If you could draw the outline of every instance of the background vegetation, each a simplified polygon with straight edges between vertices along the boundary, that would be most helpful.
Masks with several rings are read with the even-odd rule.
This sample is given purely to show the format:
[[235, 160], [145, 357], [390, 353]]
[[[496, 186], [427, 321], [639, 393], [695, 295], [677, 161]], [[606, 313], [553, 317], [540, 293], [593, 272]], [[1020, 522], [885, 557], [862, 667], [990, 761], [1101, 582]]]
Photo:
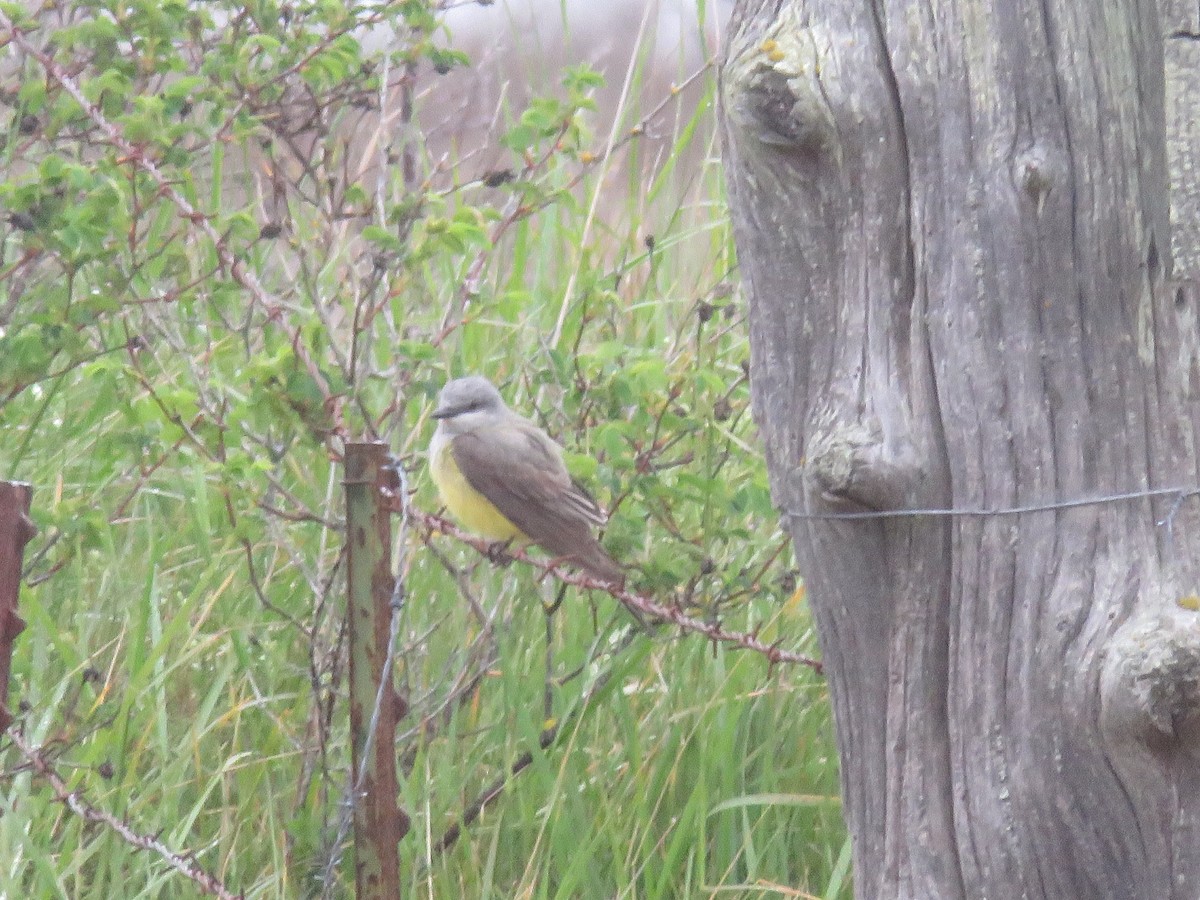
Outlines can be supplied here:
[[[245, 897], [346, 896], [353, 884], [353, 862], [338, 839], [349, 766], [344, 689], [340, 451], [344, 439], [378, 435], [396, 450], [417, 508], [437, 511], [423, 463], [433, 396], [448, 376], [484, 372], [569, 448], [571, 465], [615, 513], [605, 544], [632, 567], [636, 588], [801, 652], [816, 652], [797, 574], [773, 510], [748, 408], [748, 344], [707, 107], [676, 118], [667, 139], [688, 170], [640, 161], [637, 105], [621, 127], [622, 166], [588, 116], [598, 76], [583, 66], [564, 72], [561, 91], [510, 113], [507, 164], [472, 182], [420, 141], [423, 86], [466, 60], [443, 48], [431, 3], [66, 1], [39, 6], [0, 4], [0, 417], [0, 476], [32, 482], [39, 537], [30, 546], [14, 679], [20, 731], [85, 801], [179, 851]], [[407, 585], [398, 666], [412, 708], [397, 741], [403, 804], [414, 826], [400, 848], [407, 895], [438, 897], [850, 896], [828, 707], [820, 676], [671, 632], [646, 635], [610, 597], [570, 592], [555, 613], [556, 588], [521, 563], [499, 568], [472, 549], [409, 524], [396, 551]], [[82, 820], [8, 742], [0, 746], [0, 896], [144, 898], [194, 896], [200, 887], [109, 828]], [[528, 752], [531, 759], [475, 820], [456, 830], [480, 795]], [[365, 33], [390, 35], [388, 53], [364, 50]], [[537, 746], [548, 721], [562, 726], [551, 747]]]

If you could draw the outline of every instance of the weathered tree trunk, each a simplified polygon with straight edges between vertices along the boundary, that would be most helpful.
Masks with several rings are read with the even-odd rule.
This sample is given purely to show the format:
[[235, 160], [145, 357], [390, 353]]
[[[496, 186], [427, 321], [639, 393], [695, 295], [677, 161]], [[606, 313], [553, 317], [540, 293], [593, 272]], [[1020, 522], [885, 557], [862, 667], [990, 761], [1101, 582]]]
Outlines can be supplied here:
[[[725, 152], [740, 259], [750, 296], [753, 394], [777, 501], [786, 511], [820, 632], [837, 722], [847, 818], [855, 840], [855, 875], [859, 898], [1107, 900], [1200, 897], [1200, 497], [1158, 494], [1026, 513], [1015, 509], [1199, 483], [1200, 361], [1196, 299], [1173, 284], [1165, 166], [1163, 38], [1154, 0], [790, 0], [741, 0], [735, 14], [721, 80]], [[953, 509], [972, 514], [828, 519], [830, 513], [889, 513], [909, 509]]]

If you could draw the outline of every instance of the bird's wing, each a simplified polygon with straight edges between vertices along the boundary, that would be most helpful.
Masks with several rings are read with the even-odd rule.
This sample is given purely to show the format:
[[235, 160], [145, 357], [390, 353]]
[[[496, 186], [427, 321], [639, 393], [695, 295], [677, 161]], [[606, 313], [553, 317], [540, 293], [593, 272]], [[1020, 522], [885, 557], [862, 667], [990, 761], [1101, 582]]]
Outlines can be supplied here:
[[532, 541], [552, 554], [584, 562], [600, 546], [591, 532], [591, 526], [606, 522], [605, 513], [588, 494], [571, 479], [562, 461], [558, 447], [532, 425], [523, 423], [517, 427], [510, 423], [501, 428], [477, 430], [454, 436], [451, 446], [458, 468], [471, 486], [482, 494]]

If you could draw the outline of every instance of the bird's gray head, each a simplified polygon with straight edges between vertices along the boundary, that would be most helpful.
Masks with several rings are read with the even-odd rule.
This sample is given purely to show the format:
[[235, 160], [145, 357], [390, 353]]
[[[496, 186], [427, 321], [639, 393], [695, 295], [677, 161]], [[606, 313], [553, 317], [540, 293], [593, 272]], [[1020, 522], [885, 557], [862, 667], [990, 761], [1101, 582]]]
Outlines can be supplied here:
[[464, 433], [482, 425], [494, 423], [498, 417], [507, 412], [507, 408], [501, 396], [492, 383], [482, 376], [469, 376], [449, 381], [440, 392], [438, 406], [432, 415], [439, 420], [439, 428], [450, 434]]

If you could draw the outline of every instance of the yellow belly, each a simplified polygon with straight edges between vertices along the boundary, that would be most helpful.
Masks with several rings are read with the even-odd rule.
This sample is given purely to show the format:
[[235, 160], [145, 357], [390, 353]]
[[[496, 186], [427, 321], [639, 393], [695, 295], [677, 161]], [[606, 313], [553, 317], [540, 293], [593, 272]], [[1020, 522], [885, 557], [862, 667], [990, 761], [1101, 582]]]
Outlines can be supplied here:
[[473, 488], [459, 470], [452, 453], [450, 443], [446, 440], [431, 455], [430, 464], [431, 474], [443, 501], [451, 513], [465, 528], [490, 540], [499, 541], [517, 540], [523, 542], [528, 540], [516, 526], [510, 521], [482, 494]]

